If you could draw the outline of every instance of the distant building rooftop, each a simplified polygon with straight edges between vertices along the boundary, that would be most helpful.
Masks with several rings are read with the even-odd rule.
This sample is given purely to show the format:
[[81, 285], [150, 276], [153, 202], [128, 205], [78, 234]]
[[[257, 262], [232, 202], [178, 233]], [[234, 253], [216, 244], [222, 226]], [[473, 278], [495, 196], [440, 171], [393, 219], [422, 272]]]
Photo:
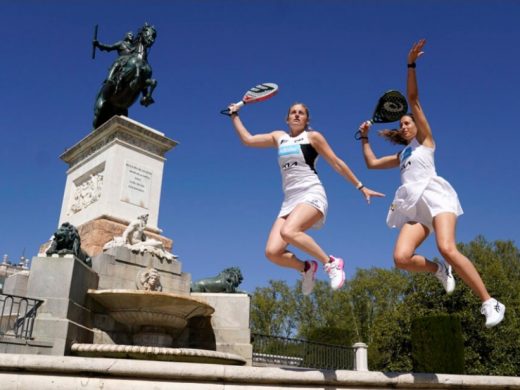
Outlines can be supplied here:
[[21, 271], [29, 269], [29, 259], [22, 255], [18, 264], [13, 264], [9, 259], [9, 255], [5, 254], [2, 259], [2, 261], [0, 264], [0, 293], [2, 292], [4, 284], [5, 279], [14, 274]]

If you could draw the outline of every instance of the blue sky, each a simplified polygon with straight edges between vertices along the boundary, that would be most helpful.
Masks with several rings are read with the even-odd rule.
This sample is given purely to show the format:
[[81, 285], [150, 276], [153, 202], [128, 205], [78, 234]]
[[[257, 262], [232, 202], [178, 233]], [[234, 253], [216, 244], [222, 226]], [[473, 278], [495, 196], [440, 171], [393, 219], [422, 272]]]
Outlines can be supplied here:
[[[279, 83], [280, 93], [270, 101], [243, 108], [241, 117], [252, 133], [284, 129], [286, 109], [297, 100], [310, 106], [313, 127], [323, 133], [337, 154], [342, 157], [366, 185], [388, 195], [367, 206], [358, 192], [321, 159], [317, 168], [329, 196], [329, 215], [324, 229], [310, 232], [328, 253], [345, 258], [348, 279], [358, 267], [392, 267], [392, 250], [397, 231], [385, 227], [386, 212], [400, 179], [398, 171], [368, 171], [364, 165], [359, 143], [352, 137], [360, 122], [369, 118], [379, 95], [389, 89], [405, 89], [406, 55], [413, 41], [427, 38], [425, 55], [418, 63], [420, 97], [437, 141], [437, 172], [451, 182], [459, 194], [465, 213], [459, 220], [457, 240], [466, 243], [482, 233], [488, 240], [519, 240], [519, 184], [517, 148], [518, 142], [519, 77], [520, 2], [512, 0], [388, 1], [203, 0], [189, 1], [1, 1], [0, 6], [2, 37], [0, 115], [1, 143], [0, 164], [2, 168], [0, 252], [9, 254], [15, 262], [22, 253], [31, 258], [57, 227], [68, 166], [58, 157], [91, 131], [94, 98], [116, 53], [98, 52], [95, 60], [91, 60], [91, 42], [94, 26], [98, 24], [100, 42], [115, 42], [147, 21], [157, 27], [158, 37], [149, 57], [158, 86], [154, 92], [155, 104], [146, 108], [134, 104], [128, 116], [160, 131], [181, 144], [166, 155], [158, 226], [174, 241], [174, 252], [181, 257], [184, 271], [191, 273], [194, 280], [215, 274], [229, 266], [240, 266], [245, 278], [241, 288], [250, 291], [267, 284], [269, 279], [285, 279], [292, 285], [300, 275], [269, 263], [263, 256], [265, 240], [283, 199], [275, 149], [251, 149], [241, 146], [228, 119], [218, 113], [251, 86], [263, 82]], [[399, 149], [374, 136], [371, 143], [376, 154], [395, 153]], [[421, 250], [426, 256], [438, 256], [432, 236]]]

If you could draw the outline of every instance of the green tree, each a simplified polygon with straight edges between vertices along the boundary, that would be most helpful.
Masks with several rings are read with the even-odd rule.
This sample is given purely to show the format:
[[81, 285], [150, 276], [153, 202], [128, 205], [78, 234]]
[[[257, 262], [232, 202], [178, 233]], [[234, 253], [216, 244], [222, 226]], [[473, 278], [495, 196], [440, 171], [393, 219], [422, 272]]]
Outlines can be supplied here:
[[344, 289], [337, 291], [332, 290], [327, 282], [319, 280], [316, 284], [312, 294], [308, 296], [300, 294], [295, 294], [295, 298], [297, 309], [298, 337], [317, 342], [340, 345], [350, 345], [359, 340], [359, 335], [353, 315], [350, 297], [348, 291]]
[[447, 296], [438, 282], [431, 274], [411, 273], [405, 296], [395, 313], [387, 312], [378, 318], [373, 329], [372, 341], [369, 345], [369, 362], [371, 369], [386, 371], [410, 371], [412, 367], [411, 362], [410, 329], [412, 320], [418, 317], [445, 314], [457, 314], [461, 319], [465, 351], [465, 369], [467, 374], [494, 375], [518, 375], [520, 371], [520, 329], [517, 315], [519, 308], [518, 296], [520, 259], [519, 252], [512, 242], [498, 241], [489, 244], [483, 237], [478, 237], [467, 245], [459, 245], [459, 249], [472, 260], [482, 277], [490, 293], [507, 305], [506, 318], [499, 326], [488, 330], [483, 325], [484, 320], [479, 310], [481, 302], [456, 275], [457, 287], [453, 295]]
[[283, 281], [275, 281], [271, 280], [268, 287], [260, 288], [256, 288], [251, 299], [251, 328], [252, 332], [276, 336], [289, 337], [293, 336], [297, 326], [296, 311], [296, 307], [293, 290]]
[[371, 370], [390, 371], [412, 371], [411, 344], [411, 324], [414, 318], [436, 315], [456, 315], [460, 318], [463, 333], [465, 368], [466, 374], [493, 375], [520, 375], [520, 320], [518, 314], [520, 310], [520, 251], [512, 241], [487, 242], [482, 236], [466, 244], [458, 244], [459, 248], [474, 264], [481, 275], [491, 295], [504, 303], [507, 307], [505, 321], [493, 329], [484, 328], [484, 319], [479, 310], [481, 302], [465, 284], [456, 276], [457, 286], [453, 294], [448, 296], [436, 278], [431, 274], [402, 272], [398, 270], [373, 268], [358, 271], [342, 290], [333, 292], [325, 281], [318, 281], [313, 294], [304, 297], [300, 292], [300, 282], [291, 288], [284, 282], [271, 281], [268, 287], [255, 290], [252, 300], [251, 320], [253, 332], [290, 337], [297, 337], [320, 342], [348, 345], [361, 340], [369, 345], [369, 366]]
[[355, 326], [359, 331], [359, 340], [369, 344], [372, 342], [372, 329], [379, 317], [388, 312], [395, 310], [404, 298], [407, 286], [409, 282], [409, 277], [404, 273], [397, 270], [391, 270], [376, 268], [369, 269], [358, 269], [353, 279], [349, 284], [349, 293], [351, 297], [356, 322]]
[[460, 318], [457, 316], [444, 315], [431, 316], [415, 318], [412, 322], [411, 331], [412, 354], [413, 368], [415, 372], [438, 373], [464, 374], [464, 346]]

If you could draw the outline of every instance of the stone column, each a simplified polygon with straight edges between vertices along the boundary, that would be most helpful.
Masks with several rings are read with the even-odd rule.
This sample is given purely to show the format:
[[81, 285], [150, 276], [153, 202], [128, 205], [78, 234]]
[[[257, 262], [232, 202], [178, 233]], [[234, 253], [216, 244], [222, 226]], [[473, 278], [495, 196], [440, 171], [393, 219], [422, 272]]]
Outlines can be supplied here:
[[360, 342], [353, 344], [353, 348], [355, 349], [355, 353], [354, 370], [357, 371], [369, 371], [368, 368], [368, 361], [367, 350], [368, 346], [364, 343]]

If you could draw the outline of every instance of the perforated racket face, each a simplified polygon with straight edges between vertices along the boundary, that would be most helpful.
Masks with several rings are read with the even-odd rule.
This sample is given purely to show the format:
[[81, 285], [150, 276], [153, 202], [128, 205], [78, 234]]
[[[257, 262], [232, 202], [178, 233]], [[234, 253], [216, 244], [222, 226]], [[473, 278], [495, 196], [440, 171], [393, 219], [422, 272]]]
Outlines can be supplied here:
[[385, 123], [392, 122], [400, 120], [401, 117], [406, 114], [408, 109], [408, 105], [406, 99], [399, 91], [392, 90], [387, 92], [380, 98], [373, 115], [372, 122], [377, 123]]
[[244, 96], [242, 100], [246, 103], [259, 102], [267, 99], [275, 95], [278, 91], [278, 85], [273, 83], [264, 83], [256, 86], [248, 90]]

